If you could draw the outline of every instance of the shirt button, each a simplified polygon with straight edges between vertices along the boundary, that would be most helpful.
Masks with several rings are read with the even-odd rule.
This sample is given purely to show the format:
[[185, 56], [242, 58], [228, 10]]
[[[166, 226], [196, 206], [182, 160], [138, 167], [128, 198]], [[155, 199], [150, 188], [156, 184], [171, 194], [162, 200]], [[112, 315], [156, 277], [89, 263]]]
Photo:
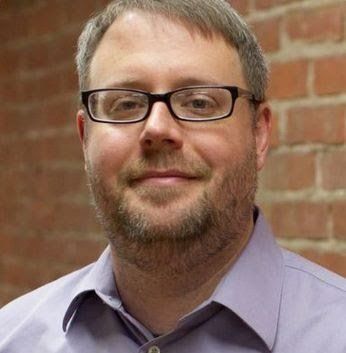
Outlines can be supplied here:
[[148, 353], [160, 353], [160, 348], [156, 346], [153, 346], [148, 349]]

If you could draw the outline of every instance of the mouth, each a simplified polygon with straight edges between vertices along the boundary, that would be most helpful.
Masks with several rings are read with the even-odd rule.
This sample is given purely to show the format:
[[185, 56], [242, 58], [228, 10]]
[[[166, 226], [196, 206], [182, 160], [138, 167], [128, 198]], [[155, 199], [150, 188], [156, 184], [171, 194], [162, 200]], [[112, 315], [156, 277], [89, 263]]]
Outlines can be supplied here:
[[143, 173], [132, 181], [133, 184], [137, 184], [157, 186], [174, 186], [183, 183], [189, 182], [197, 179], [199, 177], [177, 170], [150, 170]]

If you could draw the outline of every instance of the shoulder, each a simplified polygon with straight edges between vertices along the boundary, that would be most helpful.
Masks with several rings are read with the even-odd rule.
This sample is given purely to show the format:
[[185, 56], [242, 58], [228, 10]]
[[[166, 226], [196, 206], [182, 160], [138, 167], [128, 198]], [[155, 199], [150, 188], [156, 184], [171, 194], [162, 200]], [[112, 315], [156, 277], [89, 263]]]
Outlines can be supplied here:
[[294, 253], [287, 250], [282, 250], [284, 261], [286, 276], [286, 280], [293, 281], [297, 284], [301, 281], [301, 285], [305, 284], [307, 288], [314, 287], [319, 287], [323, 291], [346, 298], [346, 280], [345, 278], [314, 263]]
[[[2, 333], [0, 340], [0, 352], [3, 344], [7, 337], [15, 337], [27, 330], [27, 333], [38, 328], [43, 331], [46, 324], [46, 320], [58, 320], [57, 328], [62, 329], [62, 325], [63, 317], [72, 298], [73, 294], [77, 289], [79, 285], [90, 271], [93, 265], [89, 265], [79, 270], [58, 279], [16, 299], [0, 309], [0, 325]], [[35, 322], [35, 327], [31, 326]]]
[[[326, 347], [325, 351], [342, 352], [346, 351], [346, 341], [345, 337], [346, 325], [346, 285], [346, 279], [298, 255], [283, 249], [284, 266], [285, 270], [284, 275], [279, 328], [281, 328], [281, 340], [289, 342], [291, 350], [301, 351], [302, 345], [309, 351], [313, 347]], [[300, 348], [294, 346], [295, 344], [300, 345]]]

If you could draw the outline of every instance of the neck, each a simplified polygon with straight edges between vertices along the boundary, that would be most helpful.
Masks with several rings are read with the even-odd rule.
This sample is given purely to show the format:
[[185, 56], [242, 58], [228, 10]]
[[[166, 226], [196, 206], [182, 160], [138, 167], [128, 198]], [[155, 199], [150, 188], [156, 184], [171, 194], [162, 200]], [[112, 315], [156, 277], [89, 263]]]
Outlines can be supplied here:
[[[115, 276], [118, 290], [124, 306], [128, 312], [151, 331], [156, 334], [163, 334], [172, 330], [176, 327], [180, 318], [187, 314], [210, 297], [224, 275], [231, 267], [245, 246], [249, 239], [253, 226], [252, 221], [248, 226], [247, 231], [239, 237], [237, 243], [233, 242], [217, 253], [209, 257], [205, 257], [203, 261], [191, 268], [180, 269], [162, 265], [154, 266], [149, 270], [131, 262], [119, 255], [113, 246], [112, 251]], [[170, 256], [168, 262], [175, 263], [174, 256]], [[157, 252], [157, 256], [164, 253], [161, 246], [161, 252]], [[146, 256], [143, 252], [140, 256]], [[197, 254], [189, 254], [193, 257]]]

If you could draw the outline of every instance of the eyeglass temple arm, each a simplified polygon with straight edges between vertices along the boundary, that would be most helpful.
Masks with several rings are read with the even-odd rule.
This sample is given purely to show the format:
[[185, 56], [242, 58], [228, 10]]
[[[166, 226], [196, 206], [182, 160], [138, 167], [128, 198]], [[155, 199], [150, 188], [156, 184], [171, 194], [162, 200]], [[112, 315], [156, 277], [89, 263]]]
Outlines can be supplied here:
[[261, 103], [261, 100], [258, 100], [255, 96], [255, 95], [248, 91], [241, 88], [238, 88], [238, 97], [242, 97], [247, 98], [251, 101], [255, 103]]

